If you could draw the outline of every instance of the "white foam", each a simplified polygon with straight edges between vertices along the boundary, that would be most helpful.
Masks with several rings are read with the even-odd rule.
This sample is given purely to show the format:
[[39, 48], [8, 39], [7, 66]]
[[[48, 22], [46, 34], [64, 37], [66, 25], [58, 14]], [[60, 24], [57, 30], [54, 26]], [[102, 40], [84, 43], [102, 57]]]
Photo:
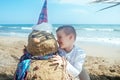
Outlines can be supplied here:
[[21, 29], [32, 30], [32, 28], [30, 27], [21, 27]]
[[77, 42], [81, 41], [85, 41], [98, 42], [110, 43], [113, 44], [120, 45], [120, 38], [90, 38], [80, 37], [82, 38], [77, 38], [76, 42], [77, 40]]
[[83, 30], [90, 31], [108, 31], [109, 32], [114, 31], [114, 29], [108, 28], [83, 28]]
[[96, 31], [96, 29], [92, 28], [82, 28], [85, 30], [92, 31]]
[[0, 28], [2, 27], [4, 26], [0, 26]]

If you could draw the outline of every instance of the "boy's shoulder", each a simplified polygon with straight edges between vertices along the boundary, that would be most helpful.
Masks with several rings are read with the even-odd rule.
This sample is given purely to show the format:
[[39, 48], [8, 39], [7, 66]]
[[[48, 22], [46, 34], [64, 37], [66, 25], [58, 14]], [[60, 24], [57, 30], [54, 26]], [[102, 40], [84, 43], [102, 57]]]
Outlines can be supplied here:
[[84, 50], [78, 46], [75, 45], [74, 48], [76, 51], [84, 52]]
[[75, 57], [80, 58], [84, 59], [86, 56], [86, 54], [84, 50], [78, 46], [76, 46], [75, 49], [76, 53], [75, 51], [75, 55], [78, 55]]

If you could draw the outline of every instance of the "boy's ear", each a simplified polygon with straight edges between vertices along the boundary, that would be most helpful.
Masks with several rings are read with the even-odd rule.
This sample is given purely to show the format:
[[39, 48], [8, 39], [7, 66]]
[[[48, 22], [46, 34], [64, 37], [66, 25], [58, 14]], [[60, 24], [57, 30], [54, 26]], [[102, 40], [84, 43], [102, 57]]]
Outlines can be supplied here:
[[71, 33], [69, 36], [69, 39], [72, 39], [73, 37], [73, 35]]

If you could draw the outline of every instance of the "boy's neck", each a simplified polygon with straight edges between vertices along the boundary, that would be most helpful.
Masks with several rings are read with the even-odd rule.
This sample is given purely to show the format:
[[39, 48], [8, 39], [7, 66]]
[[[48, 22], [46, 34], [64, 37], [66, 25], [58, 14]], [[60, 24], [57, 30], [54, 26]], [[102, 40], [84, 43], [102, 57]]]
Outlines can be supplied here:
[[64, 49], [68, 54], [71, 50], [72, 52], [73, 47], [75, 46], [73, 45], [69, 47]]

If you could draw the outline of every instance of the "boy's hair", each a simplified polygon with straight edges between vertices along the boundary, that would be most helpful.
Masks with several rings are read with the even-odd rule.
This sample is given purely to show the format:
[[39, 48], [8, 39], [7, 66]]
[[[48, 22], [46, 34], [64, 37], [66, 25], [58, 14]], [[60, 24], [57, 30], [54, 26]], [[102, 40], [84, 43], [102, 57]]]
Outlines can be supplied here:
[[64, 26], [60, 26], [56, 31], [57, 32], [61, 30], [64, 30], [64, 32], [66, 35], [73, 34], [76, 41], [76, 32], [73, 26], [69, 25], [62, 25]]

